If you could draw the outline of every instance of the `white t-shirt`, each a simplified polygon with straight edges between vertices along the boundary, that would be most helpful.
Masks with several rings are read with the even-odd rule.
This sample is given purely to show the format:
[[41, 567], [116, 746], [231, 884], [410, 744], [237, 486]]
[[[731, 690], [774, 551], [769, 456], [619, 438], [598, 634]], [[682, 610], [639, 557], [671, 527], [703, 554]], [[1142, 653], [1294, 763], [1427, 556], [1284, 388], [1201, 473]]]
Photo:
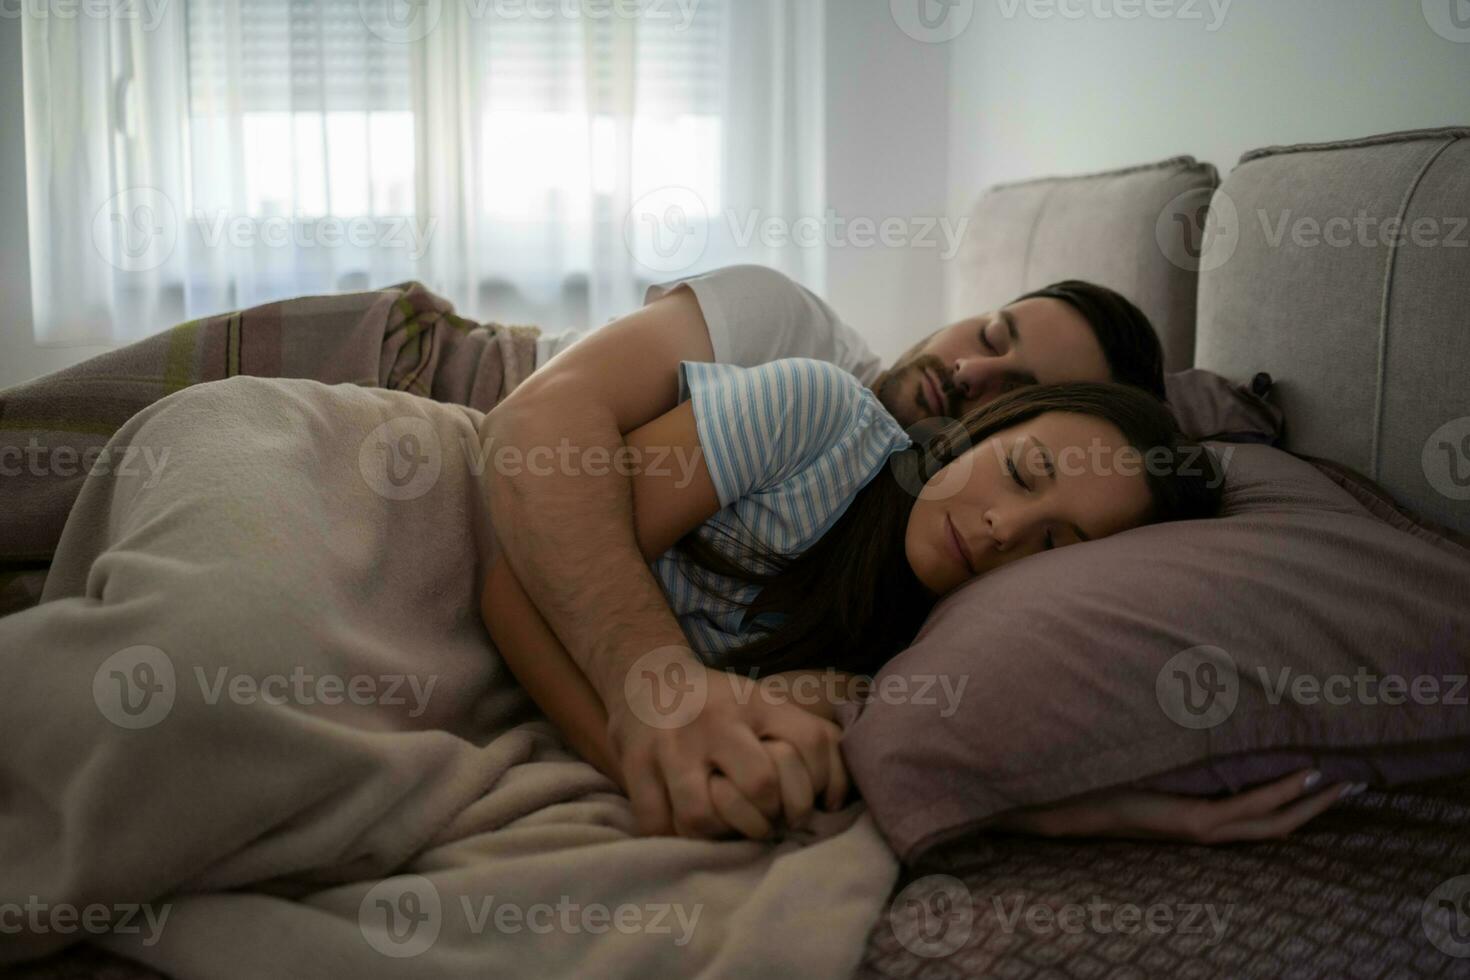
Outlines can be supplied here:
[[[771, 268], [753, 265], [738, 265], [650, 286], [645, 297], [645, 305], [686, 284], [693, 290], [707, 324], [716, 363], [752, 367], [787, 358], [806, 357], [833, 363], [854, 375], [866, 386], [871, 386], [881, 371], [881, 362], [855, 330], [843, 322], [827, 303], [789, 277]], [[536, 368], [586, 335], [580, 330], [538, 339]]]

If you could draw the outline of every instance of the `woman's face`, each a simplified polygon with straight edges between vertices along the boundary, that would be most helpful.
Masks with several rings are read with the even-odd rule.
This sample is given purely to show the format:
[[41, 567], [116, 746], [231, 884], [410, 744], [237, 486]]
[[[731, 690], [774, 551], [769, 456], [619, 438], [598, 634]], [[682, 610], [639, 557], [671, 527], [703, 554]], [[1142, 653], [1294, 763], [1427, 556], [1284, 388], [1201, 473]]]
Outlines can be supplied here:
[[1038, 552], [1103, 537], [1146, 523], [1152, 506], [1142, 457], [1111, 424], [1090, 415], [1050, 412], [994, 434], [957, 457], [926, 483], [909, 515], [905, 544], [906, 556], [921, 584], [939, 596], [988, 571]]

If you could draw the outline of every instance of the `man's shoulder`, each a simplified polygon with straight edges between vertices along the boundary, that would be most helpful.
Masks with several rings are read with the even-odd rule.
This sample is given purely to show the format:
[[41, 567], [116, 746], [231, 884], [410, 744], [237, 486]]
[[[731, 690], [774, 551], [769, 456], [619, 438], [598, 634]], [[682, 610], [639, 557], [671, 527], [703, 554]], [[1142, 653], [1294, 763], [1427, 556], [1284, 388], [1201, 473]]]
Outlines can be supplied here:
[[747, 263], [722, 266], [699, 273], [650, 285], [646, 290], [645, 302], [651, 302], [686, 284], [698, 293], [703, 288], [713, 288], [734, 292], [743, 290], [800, 294], [815, 297], [813, 293], [790, 276], [772, 267]]

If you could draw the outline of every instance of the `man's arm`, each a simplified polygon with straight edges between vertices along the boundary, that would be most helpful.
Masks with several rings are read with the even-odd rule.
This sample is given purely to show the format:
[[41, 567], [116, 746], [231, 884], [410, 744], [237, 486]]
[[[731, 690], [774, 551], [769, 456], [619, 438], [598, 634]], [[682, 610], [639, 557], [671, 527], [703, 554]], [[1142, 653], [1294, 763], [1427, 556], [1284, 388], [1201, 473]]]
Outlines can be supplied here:
[[496, 452], [516, 448], [527, 462], [522, 468], [494, 466], [487, 482], [488, 503], [495, 531], [520, 582], [599, 692], [620, 688], [626, 664], [619, 655], [626, 650], [681, 645], [686, 641], [637, 545], [629, 474], [610, 463], [625, 445], [624, 435], [677, 407], [679, 361], [713, 361], [714, 354], [698, 301], [685, 287], [588, 336], [536, 372], [486, 417], [480, 435]]
[[520, 683], [567, 740], [572, 749], [627, 790], [607, 733], [607, 713], [600, 698], [549, 628], [505, 561], [496, 561], [487, 574], [481, 604], [481, 616], [504, 661]]
[[[584, 339], [537, 372], [487, 416], [480, 435], [495, 455], [513, 447], [521, 452], [525, 467], [491, 466], [487, 476], [488, 506], [506, 561], [608, 710], [610, 735], [642, 832], [717, 836], [732, 829], [718, 815], [709, 794], [709, 770], [717, 767], [765, 816], [775, 819], [781, 807], [780, 777], [759, 744], [762, 737], [782, 738], [798, 751], [820, 793], [825, 787], [828, 807], [838, 805], [847, 785], [836, 745], [840, 731], [798, 707], [737, 703], [728, 684], [707, 682], [708, 702], [692, 721], [673, 731], [644, 725], [625, 697], [624, 679], [641, 656], [664, 649], [687, 677], [709, 680], [710, 671], [695, 658], [638, 545], [628, 468], [608, 464], [625, 445], [624, 436], [677, 406], [679, 361], [712, 361], [714, 349], [694, 292], [684, 287]], [[633, 462], [645, 466], [659, 461], [649, 458]]]
[[[487, 572], [481, 600], [481, 615], [501, 654], [521, 684], [564, 735], [576, 751], [627, 790], [608, 736], [608, 715], [601, 697], [569, 654], [526, 593], [507, 562], [496, 559]], [[687, 402], [625, 436], [625, 445], [642, 456], [662, 452], [693, 463], [687, 467], [675, 467], [681, 475], [671, 482], [645, 470], [633, 474], [635, 539], [642, 561], [651, 562], [719, 510], [718, 498], [706, 466], [702, 463], [692, 404]]]

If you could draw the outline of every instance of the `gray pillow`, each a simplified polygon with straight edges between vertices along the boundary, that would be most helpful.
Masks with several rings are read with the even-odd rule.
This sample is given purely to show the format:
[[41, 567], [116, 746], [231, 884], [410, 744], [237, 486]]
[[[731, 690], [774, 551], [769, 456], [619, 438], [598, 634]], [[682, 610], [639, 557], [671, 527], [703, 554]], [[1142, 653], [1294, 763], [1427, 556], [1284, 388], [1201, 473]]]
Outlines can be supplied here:
[[1032, 290], [1064, 279], [1082, 279], [1115, 289], [1137, 304], [1159, 332], [1168, 371], [1184, 370], [1194, 365], [1197, 300], [1204, 212], [1220, 180], [1215, 167], [1183, 155], [1155, 163], [1087, 175], [1038, 179], [995, 186], [986, 191], [971, 210], [961, 249], [947, 275], [949, 312], [953, 319], [995, 309]]
[[937, 606], [912, 646], [881, 670], [865, 705], [846, 714], [843, 751], [856, 783], [894, 849], [907, 861], [1007, 810], [1062, 800], [1092, 790], [1131, 785], [1202, 794], [1232, 791], [1313, 764], [1330, 779], [1390, 784], [1470, 771], [1470, 688], [1470, 553], [1451, 541], [1415, 536], [1373, 515], [1349, 492], [1310, 463], [1268, 446], [1215, 444], [1227, 471], [1225, 515], [1218, 519], [1150, 526], [1017, 562], [959, 589]]

